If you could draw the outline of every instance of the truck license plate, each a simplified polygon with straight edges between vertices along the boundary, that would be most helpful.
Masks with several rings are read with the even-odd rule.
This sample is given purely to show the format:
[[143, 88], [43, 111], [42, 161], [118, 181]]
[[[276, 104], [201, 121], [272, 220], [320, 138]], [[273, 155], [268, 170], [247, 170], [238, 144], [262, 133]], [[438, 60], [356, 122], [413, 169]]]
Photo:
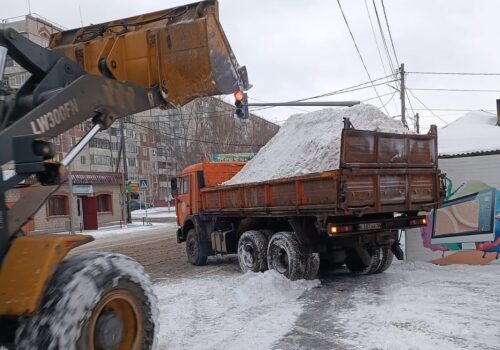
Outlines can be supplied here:
[[358, 227], [359, 230], [373, 230], [382, 229], [382, 223], [361, 223], [363, 224], [359, 224]]

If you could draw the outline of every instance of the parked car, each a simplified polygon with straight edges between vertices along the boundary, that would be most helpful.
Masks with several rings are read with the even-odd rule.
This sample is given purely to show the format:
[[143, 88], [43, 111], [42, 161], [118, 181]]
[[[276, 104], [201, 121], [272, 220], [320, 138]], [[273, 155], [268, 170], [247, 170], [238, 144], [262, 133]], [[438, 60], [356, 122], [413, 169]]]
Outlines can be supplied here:
[[133, 211], [146, 208], [148, 209], [153, 207], [154, 206], [150, 203], [146, 203], [142, 202], [142, 203], [138, 200], [130, 200], [130, 210]]

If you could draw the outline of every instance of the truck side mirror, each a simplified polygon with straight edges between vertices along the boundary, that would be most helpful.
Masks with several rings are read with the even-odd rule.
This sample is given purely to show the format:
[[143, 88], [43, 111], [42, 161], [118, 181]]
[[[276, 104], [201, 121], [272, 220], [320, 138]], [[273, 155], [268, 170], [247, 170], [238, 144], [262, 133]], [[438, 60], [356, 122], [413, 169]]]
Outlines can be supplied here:
[[177, 179], [176, 178], [172, 178], [170, 182], [171, 188], [172, 197], [176, 198], [178, 195], [177, 183]]

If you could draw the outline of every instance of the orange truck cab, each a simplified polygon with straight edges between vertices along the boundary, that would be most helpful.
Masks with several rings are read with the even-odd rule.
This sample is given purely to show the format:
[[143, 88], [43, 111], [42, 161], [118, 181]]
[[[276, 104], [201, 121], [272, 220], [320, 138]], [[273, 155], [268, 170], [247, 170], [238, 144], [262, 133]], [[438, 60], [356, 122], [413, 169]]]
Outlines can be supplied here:
[[172, 179], [171, 184], [172, 192], [176, 200], [176, 207], [177, 223], [179, 227], [177, 234], [178, 243], [185, 241], [186, 232], [181, 232], [191, 229], [190, 225], [183, 225], [187, 221], [192, 221], [195, 215], [199, 214], [202, 205], [201, 198], [201, 189], [218, 186], [233, 177], [245, 164], [245, 162], [202, 162], [187, 167], [183, 170], [179, 179]]

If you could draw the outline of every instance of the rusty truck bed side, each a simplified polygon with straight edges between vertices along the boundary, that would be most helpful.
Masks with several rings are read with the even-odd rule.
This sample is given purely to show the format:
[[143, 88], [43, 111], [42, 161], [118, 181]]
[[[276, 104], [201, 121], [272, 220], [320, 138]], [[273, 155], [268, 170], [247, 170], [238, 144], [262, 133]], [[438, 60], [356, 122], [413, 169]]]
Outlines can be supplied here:
[[428, 210], [436, 206], [440, 199], [440, 188], [439, 171], [437, 167], [437, 136], [434, 128], [428, 135], [403, 135], [351, 129], [344, 129], [342, 135], [340, 165], [340, 169], [326, 172], [256, 183], [208, 188], [202, 191], [202, 213], [232, 216], [251, 213], [256, 216], [307, 215], [341, 215]]

